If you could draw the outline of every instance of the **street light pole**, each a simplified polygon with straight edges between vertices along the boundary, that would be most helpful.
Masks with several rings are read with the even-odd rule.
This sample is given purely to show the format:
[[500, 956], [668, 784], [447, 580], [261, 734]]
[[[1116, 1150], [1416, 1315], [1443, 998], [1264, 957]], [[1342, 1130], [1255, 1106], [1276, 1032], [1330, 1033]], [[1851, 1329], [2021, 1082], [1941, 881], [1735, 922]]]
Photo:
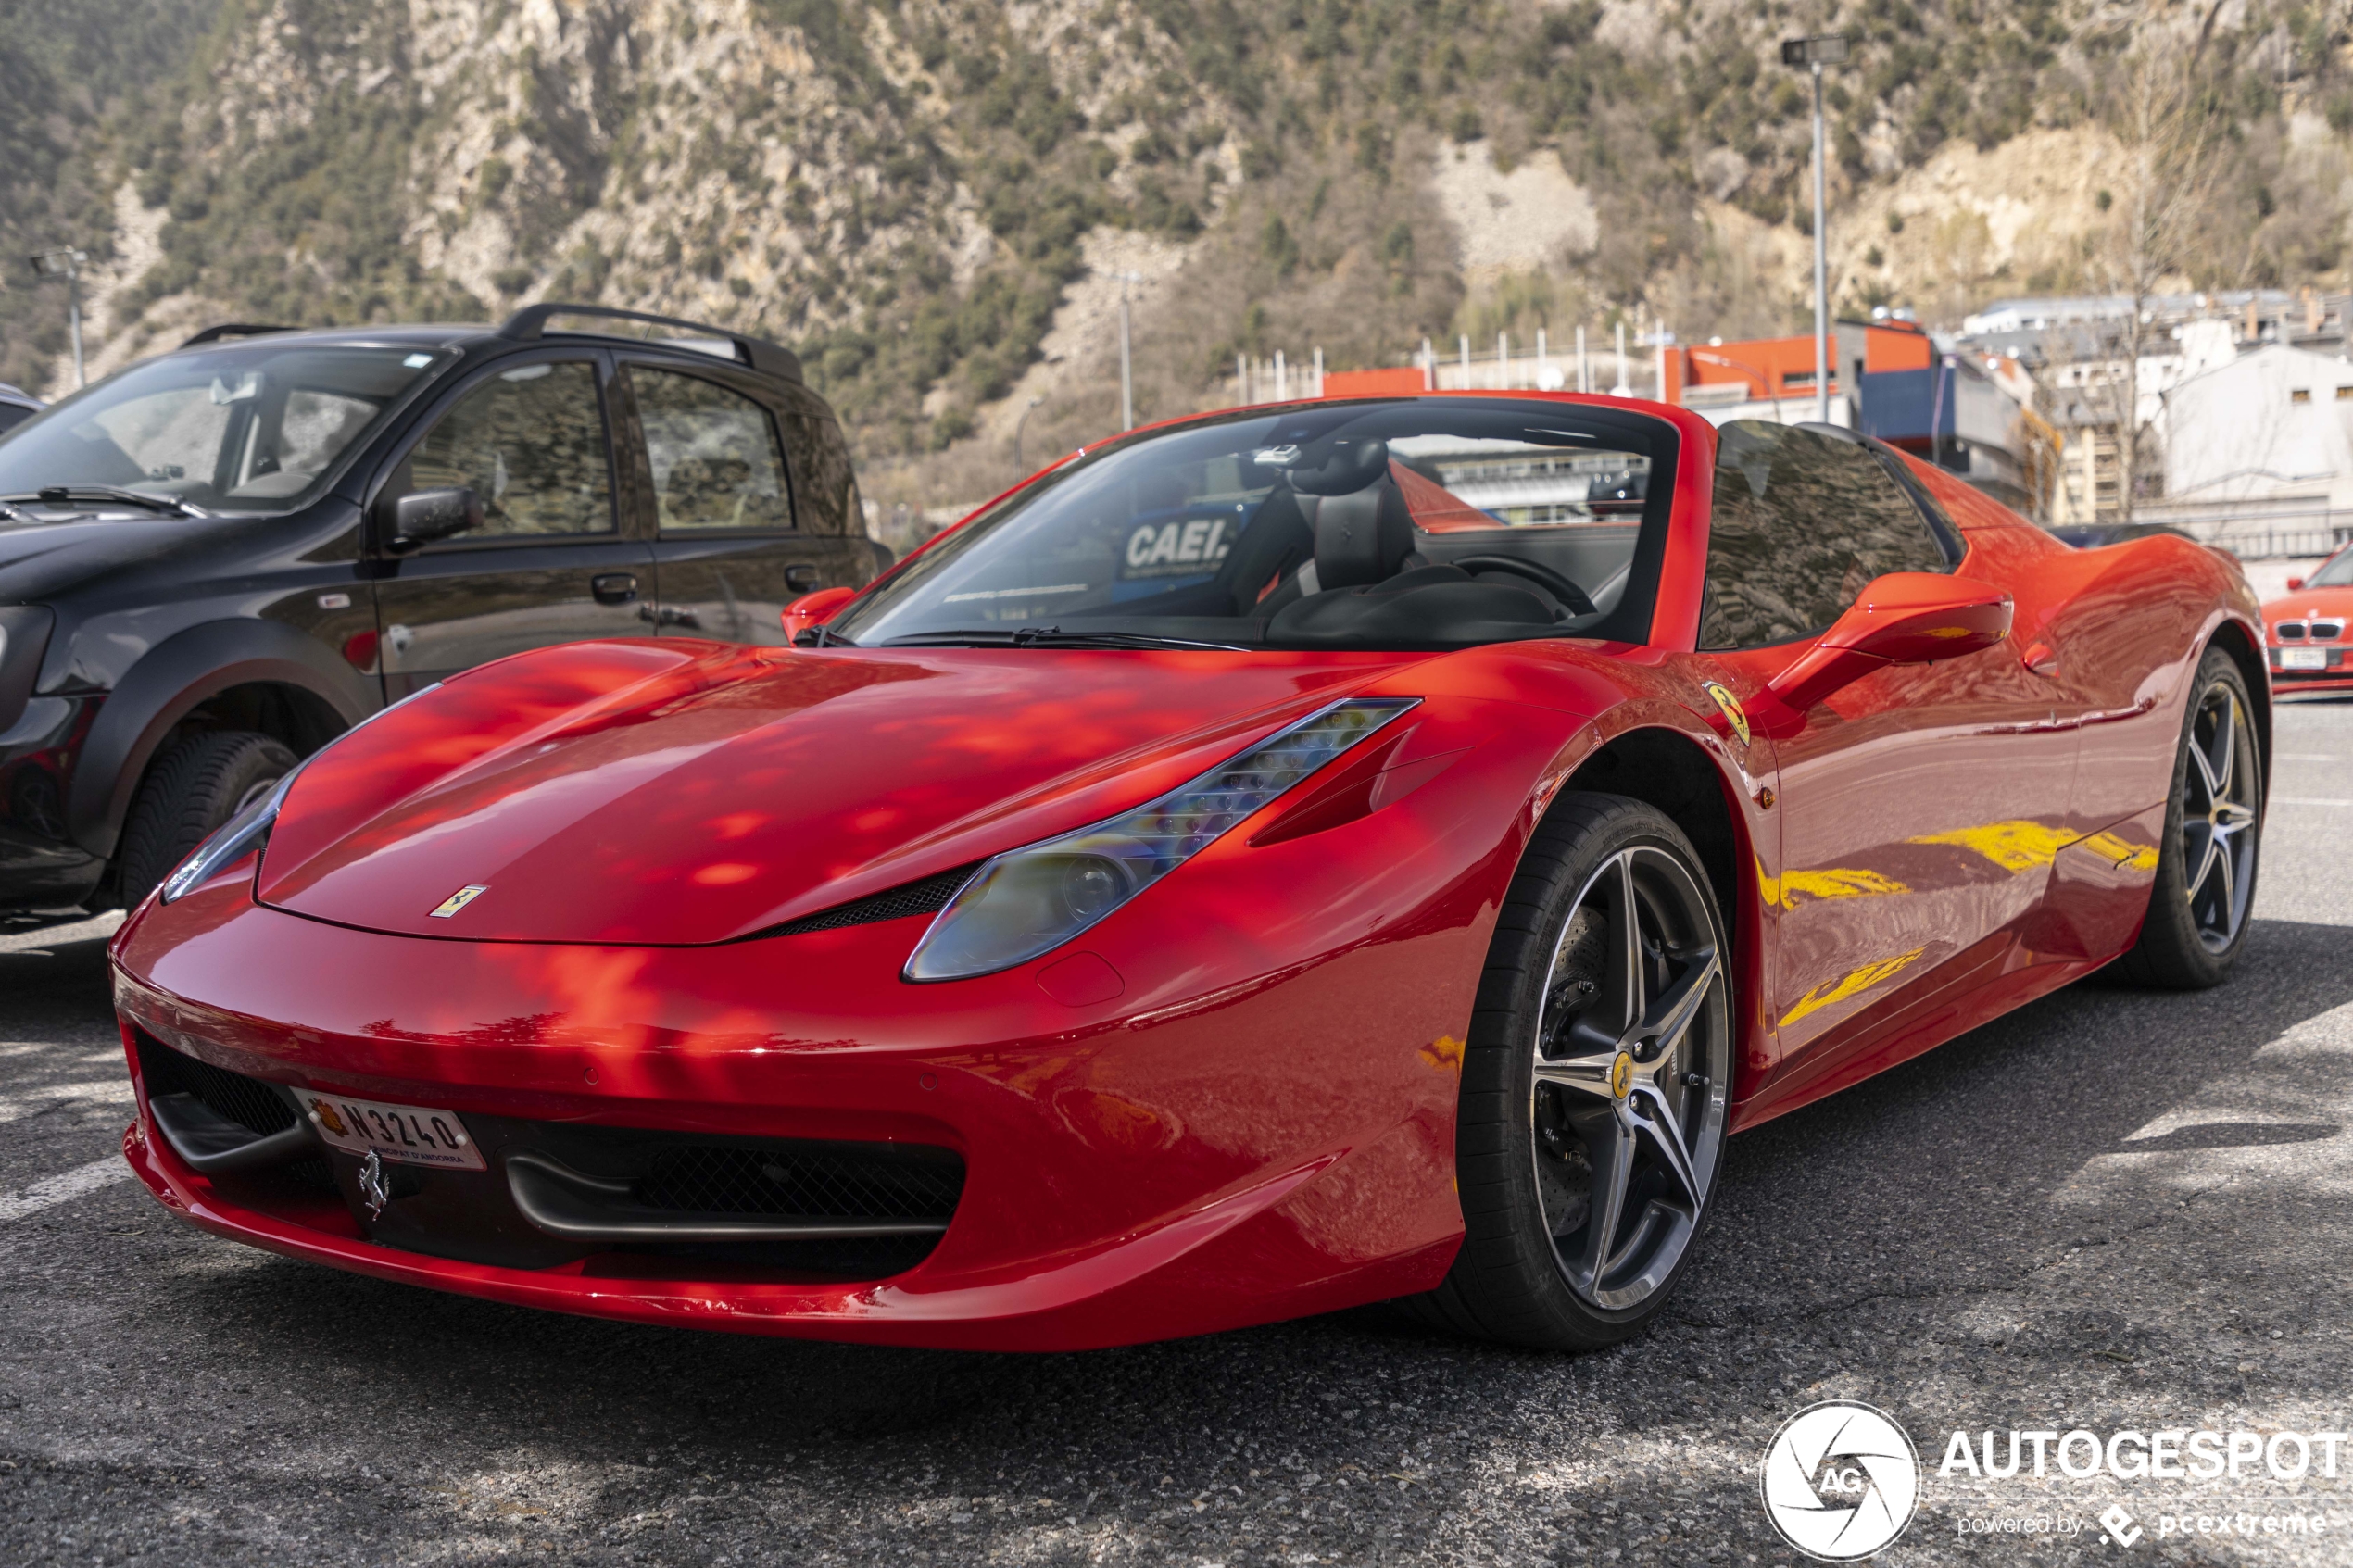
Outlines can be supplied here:
[[43, 275], [65, 278], [69, 292], [69, 327], [76, 388], [86, 386], [86, 379], [78, 295], [79, 268], [88, 260], [87, 253], [69, 247], [37, 254], [29, 258], [35, 270]]
[[1129, 293], [1129, 284], [1139, 281], [1139, 274], [1132, 271], [1120, 273], [1121, 290], [1119, 311], [1119, 345], [1123, 432], [1134, 428]]
[[1815, 290], [1815, 377], [1818, 420], [1827, 424], [1830, 420], [1829, 303], [1827, 295], [1825, 126], [1822, 107], [1822, 77], [1824, 65], [1842, 63], [1847, 56], [1846, 40], [1835, 35], [1786, 40], [1781, 46], [1784, 65], [1808, 69], [1812, 81], [1814, 286]]
[[1028, 399], [1017, 420], [1013, 441], [1014, 463], [1017, 477], [1026, 476], [1026, 470], [1022, 460], [1022, 441], [1026, 420], [1030, 414], [1042, 401], [1042, 396], [1035, 395]]

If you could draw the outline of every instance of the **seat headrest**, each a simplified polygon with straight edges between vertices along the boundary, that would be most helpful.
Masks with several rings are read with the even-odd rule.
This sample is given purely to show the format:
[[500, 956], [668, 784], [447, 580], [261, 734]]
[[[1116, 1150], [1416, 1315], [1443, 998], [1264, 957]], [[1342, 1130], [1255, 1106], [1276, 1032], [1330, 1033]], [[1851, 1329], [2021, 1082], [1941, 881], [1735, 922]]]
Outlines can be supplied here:
[[1306, 455], [1289, 468], [1286, 476], [1290, 488], [1297, 494], [1329, 496], [1356, 492], [1387, 471], [1389, 456], [1385, 441], [1337, 440], [1315, 455], [1315, 461], [1306, 460]]
[[1315, 577], [1320, 589], [1327, 590], [1380, 583], [1393, 575], [1415, 547], [1413, 522], [1404, 496], [1385, 472], [1377, 481], [1353, 493], [1325, 496], [1316, 508], [1314, 522]]

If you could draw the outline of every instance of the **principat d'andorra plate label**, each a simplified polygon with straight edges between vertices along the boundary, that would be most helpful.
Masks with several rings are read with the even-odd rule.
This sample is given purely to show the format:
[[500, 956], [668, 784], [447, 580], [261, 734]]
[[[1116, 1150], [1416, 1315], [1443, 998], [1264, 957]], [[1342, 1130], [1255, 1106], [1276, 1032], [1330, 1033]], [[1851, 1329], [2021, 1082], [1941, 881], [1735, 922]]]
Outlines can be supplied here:
[[334, 1148], [360, 1156], [373, 1150], [382, 1160], [471, 1171], [485, 1170], [484, 1160], [456, 1112], [436, 1109], [363, 1100], [306, 1092], [302, 1098], [305, 1112], [322, 1138]]

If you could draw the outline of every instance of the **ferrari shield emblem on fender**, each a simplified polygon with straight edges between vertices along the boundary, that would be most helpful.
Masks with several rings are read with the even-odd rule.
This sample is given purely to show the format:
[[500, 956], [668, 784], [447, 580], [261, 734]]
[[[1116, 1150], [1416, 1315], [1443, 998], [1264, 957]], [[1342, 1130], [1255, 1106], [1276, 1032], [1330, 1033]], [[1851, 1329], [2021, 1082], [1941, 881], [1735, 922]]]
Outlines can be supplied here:
[[455, 915], [486, 890], [486, 884], [470, 884], [456, 891], [431, 912], [429, 918], [447, 919]]
[[1722, 713], [1738, 740], [1744, 746], [1751, 741], [1751, 728], [1743, 706], [1731, 691], [1720, 684], [1709, 682], [1703, 686]]

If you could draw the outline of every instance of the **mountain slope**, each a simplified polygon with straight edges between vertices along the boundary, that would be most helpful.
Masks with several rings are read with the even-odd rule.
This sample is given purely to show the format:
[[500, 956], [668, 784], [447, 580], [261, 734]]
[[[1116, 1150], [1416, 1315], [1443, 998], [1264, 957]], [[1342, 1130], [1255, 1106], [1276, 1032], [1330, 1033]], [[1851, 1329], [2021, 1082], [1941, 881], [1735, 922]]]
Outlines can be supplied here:
[[[152, 14], [208, 22], [182, 65], [72, 145], [55, 209], [108, 235], [96, 319], [112, 365], [206, 320], [488, 319], [539, 297], [589, 300], [732, 322], [796, 344], [856, 433], [873, 499], [971, 500], [1012, 478], [1015, 426], [1029, 461], [1111, 429], [1118, 412], [1113, 327], [1123, 285], [1134, 295], [1139, 418], [1231, 400], [1235, 356], [1323, 351], [1333, 367], [1390, 362], [1422, 337], [1479, 344], [1636, 315], [1695, 334], [1788, 330], [1805, 318], [1809, 108], [1803, 80], [1777, 63], [1781, 33], [1837, 29], [1856, 41], [1856, 59], [1828, 81], [1837, 283], [1845, 307], [1898, 300], [1953, 313], [1989, 294], [2079, 285], [2113, 182], [2116, 63], [2141, 29], [2180, 33], [2212, 80], [2238, 174], [2214, 215], [2233, 239], [2196, 282], [2303, 282], [2343, 268], [2343, 137], [2353, 119], [2336, 9], [2246, 1], [2128, 7], [2074, 0], [1872, 0], [1839, 7], [1482, 0], [1029, 0], [1007, 6], [939, 0], [416, 0], [384, 6], [359, 0], [148, 0]], [[53, 381], [57, 333], [10, 330], [0, 374]]]

